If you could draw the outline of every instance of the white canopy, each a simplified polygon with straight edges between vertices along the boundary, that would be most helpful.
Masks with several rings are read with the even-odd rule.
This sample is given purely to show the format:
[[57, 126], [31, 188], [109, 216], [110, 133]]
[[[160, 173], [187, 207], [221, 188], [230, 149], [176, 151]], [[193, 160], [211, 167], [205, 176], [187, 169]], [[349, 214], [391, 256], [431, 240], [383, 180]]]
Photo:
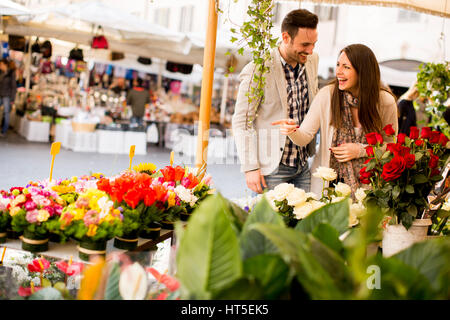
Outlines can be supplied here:
[[0, 16], [5, 15], [16, 15], [29, 14], [30, 11], [25, 7], [12, 1], [8, 0], [0, 0]]

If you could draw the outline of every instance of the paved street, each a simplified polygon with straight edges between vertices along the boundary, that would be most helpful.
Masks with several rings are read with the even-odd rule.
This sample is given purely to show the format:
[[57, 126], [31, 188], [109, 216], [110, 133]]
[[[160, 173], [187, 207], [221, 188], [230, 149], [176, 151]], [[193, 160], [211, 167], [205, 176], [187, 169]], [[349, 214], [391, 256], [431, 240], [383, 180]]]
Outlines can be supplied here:
[[[48, 178], [51, 164], [50, 143], [34, 142], [28, 141], [10, 129], [5, 138], [0, 138], [0, 189], [8, 189], [13, 186], [25, 186], [29, 180], [39, 180]], [[127, 168], [129, 164], [129, 156], [124, 154], [108, 154], [76, 152], [62, 148], [60, 153], [56, 156], [53, 173], [53, 178], [63, 178], [95, 172], [100, 172], [107, 176], [116, 174]], [[246, 187], [244, 177], [239, 171], [238, 163], [228, 164], [217, 164], [219, 161], [211, 161], [207, 171], [212, 175], [214, 185], [226, 198], [238, 198], [250, 195], [250, 191]], [[133, 165], [143, 162], [152, 162], [159, 168], [169, 163], [170, 150], [157, 147], [152, 144], [148, 144], [147, 155], [136, 155], [133, 160]], [[194, 159], [179, 159], [175, 156], [175, 164], [193, 166]]]

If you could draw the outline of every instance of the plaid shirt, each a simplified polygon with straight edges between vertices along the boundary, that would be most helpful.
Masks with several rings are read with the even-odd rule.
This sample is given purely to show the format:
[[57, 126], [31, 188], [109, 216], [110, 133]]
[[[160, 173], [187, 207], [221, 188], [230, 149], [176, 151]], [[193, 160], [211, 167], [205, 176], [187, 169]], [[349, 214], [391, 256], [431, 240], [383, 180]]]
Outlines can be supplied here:
[[[306, 76], [306, 68], [304, 64], [303, 65], [297, 64], [296, 69], [289, 65], [281, 56], [281, 60], [285, 74], [287, 84], [288, 104], [289, 108], [288, 113], [290, 119], [297, 120], [299, 125], [300, 125], [309, 109], [308, 86]], [[281, 161], [281, 163], [287, 166], [296, 167], [298, 164], [301, 168], [306, 164], [307, 158], [306, 151], [306, 147], [300, 147], [296, 145], [287, 137]]]

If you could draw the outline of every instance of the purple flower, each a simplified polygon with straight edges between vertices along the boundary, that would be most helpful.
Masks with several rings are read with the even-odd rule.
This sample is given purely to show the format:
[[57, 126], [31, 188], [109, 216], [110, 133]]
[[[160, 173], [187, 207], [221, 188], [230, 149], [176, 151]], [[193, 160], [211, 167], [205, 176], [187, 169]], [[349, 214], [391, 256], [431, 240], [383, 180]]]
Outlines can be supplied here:
[[35, 209], [37, 208], [35, 207], [37, 207], [35, 202], [33, 201], [27, 201], [25, 204], [25, 208], [27, 211], [31, 211]]
[[250, 206], [245, 206], [244, 209], [247, 213], [248, 212], [250, 208], [248, 207]]
[[33, 211], [28, 211], [26, 215], [26, 220], [30, 223], [35, 223], [39, 220], [37, 220], [38, 214], [38, 210], [31, 210]]
[[122, 213], [124, 210], [120, 205], [117, 209]]

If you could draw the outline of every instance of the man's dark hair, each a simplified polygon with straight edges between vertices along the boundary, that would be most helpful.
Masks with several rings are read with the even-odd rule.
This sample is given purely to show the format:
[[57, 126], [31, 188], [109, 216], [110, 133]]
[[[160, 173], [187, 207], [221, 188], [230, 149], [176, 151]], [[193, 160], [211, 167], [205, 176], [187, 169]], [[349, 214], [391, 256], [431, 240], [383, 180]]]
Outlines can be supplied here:
[[318, 16], [305, 9], [297, 9], [289, 12], [283, 20], [281, 27], [281, 32], [288, 32], [289, 36], [294, 39], [298, 31], [298, 28], [303, 28], [316, 29], [318, 22]]
[[142, 79], [138, 77], [136, 80], [137, 82], [137, 87], [142, 87], [143, 85], [143, 80]]

